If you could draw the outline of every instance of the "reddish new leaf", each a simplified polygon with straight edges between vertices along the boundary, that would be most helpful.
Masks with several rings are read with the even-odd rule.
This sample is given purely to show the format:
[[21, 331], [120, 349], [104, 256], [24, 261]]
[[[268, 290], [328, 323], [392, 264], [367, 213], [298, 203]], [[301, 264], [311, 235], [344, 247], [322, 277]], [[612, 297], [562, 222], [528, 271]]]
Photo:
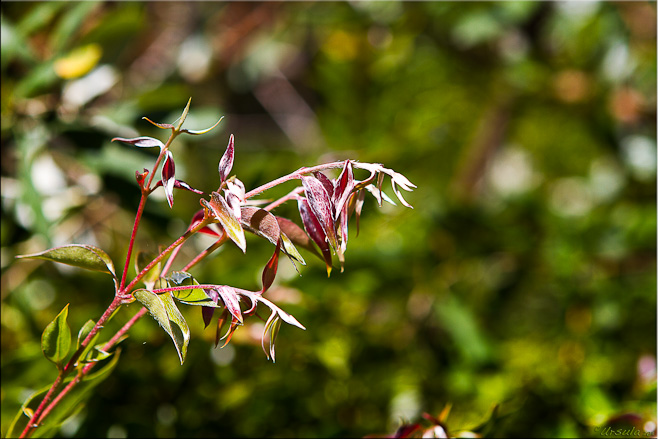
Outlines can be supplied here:
[[161, 176], [162, 176], [161, 180], [166, 196], [170, 208], [173, 207], [173, 188], [175, 184], [175, 165], [171, 151], [166, 151], [165, 160], [162, 169]]
[[301, 176], [302, 182], [304, 187], [309, 207], [319, 222], [330, 245], [337, 251], [338, 247], [335, 231], [335, 225], [333, 217], [333, 204], [321, 181], [314, 177]]
[[159, 140], [149, 137], [140, 137], [129, 139], [116, 137], [111, 140], [113, 141], [117, 140], [126, 143], [131, 144], [138, 147], [158, 147], [162, 150], [164, 148], [164, 144]]
[[281, 238], [278, 242], [274, 253], [264, 268], [262, 275], [262, 287], [261, 294], [268, 290], [272, 284], [276, 276], [278, 265], [279, 253], [281, 246]]
[[[211, 307], [201, 306], [202, 313], [202, 317], [205, 325], [204, 328], [207, 328], [210, 323], [212, 318], [214, 314], [215, 308]], [[213, 300], [216, 305], [219, 300], [219, 293], [214, 289], [204, 289], [207, 296]]]
[[324, 232], [318, 220], [310, 208], [308, 201], [302, 198], [298, 200], [298, 207], [302, 221], [302, 222], [307, 233], [320, 249], [326, 265], [328, 276], [330, 275], [332, 267], [332, 258], [330, 249]]
[[349, 160], [346, 160], [343, 170], [335, 183], [334, 195], [332, 199], [335, 209], [335, 218], [337, 222], [343, 212], [343, 208], [347, 202], [355, 184], [353, 174], [351, 163]]
[[219, 163], [218, 169], [221, 183], [225, 182], [232, 168], [234, 159], [234, 137], [232, 133], [231, 135], [226, 150]]
[[334, 185], [332, 181], [324, 174], [318, 171], [313, 173], [314, 176], [321, 182], [327, 193], [330, 199], [334, 197]]
[[241, 325], [243, 322], [242, 314], [239, 303], [239, 296], [231, 287], [227, 286], [220, 286], [217, 291], [224, 304], [226, 308], [231, 314], [233, 317], [233, 321], [238, 321]]

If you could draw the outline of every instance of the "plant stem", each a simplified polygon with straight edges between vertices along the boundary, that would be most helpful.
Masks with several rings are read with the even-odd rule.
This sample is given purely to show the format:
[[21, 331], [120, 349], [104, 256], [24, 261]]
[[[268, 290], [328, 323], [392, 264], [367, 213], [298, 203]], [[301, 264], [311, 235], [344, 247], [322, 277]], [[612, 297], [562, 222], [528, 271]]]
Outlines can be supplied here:
[[244, 199], [248, 199], [280, 184], [295, 179], [300, 179], [302, 175], [324, 170], [344, 167], [346, 162], [342, 161], [313, 166], [315, 167], [303, 167], [294, 172], [274, 180], [256, 188], [246, 194]]

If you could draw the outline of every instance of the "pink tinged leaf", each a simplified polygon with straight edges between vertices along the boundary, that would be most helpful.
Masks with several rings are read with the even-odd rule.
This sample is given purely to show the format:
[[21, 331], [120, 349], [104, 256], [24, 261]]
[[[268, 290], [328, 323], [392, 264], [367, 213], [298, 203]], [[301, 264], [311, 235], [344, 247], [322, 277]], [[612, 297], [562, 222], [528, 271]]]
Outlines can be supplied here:
[[229, 192], [233, 194], [243, 203], [245, 202], [245, 189], [244, 185], [238, 178], [233, 178], [226, 181], [226, 187]]
[[232, 318], [240, 323], [238, 324], [243, 324], [242, 314], [239, 303], [239, 297], [237, 293], [231, 287], [227, 286], [220, 286], [217, 291], [224, 304], [226, 308], [231, 314], [234, 317]]
[[261, 208], [246, 206], [241, 207], [241, 222], [244, 228], [257, 235], [265, 238], [275, 245], [279, 242], [281, 230], [275, 216], [269, 212]]
[[237, 195], [224, 189], [225, 198], [229, 207], [230, 207], [234, 215], [239, 222], [241, 219], [241, 202]]
[[139, 171], [135, 171], [135, 173], [136, 179], [140, 188], [143, 188], [147, 177], [149, 172], [146, 168], [144, 168], [144, 172], [140, 173]]
[[352, 195], [352, 198], [350, 202], [351, 207], [353, 202], [356, 222], [356, 236], [358, 236], [359, 232], [360, 217], [364, 203], [365, 197], [365, 193], [362, 189], [356, 193]]
[[336, 186], [335, 186], [333, 199], [337, 222], [343, 211], [343, 208], [346, 204], [355, 185], [351, 163], [349, 160], [346, 160], [343, 170], [336, 181]]
[[[204, 329], [208, 327], [214, 314], [215, 308], [213, 307], [206, 307], [204, 306], [201, 308], [202, 312], [202, 317], [205, 325]], [[216, 305], [219, 300], [219, 293], [214, 289], [206, 289], [205, 291], [208, 297], [212, 299]]]
[[216, 192], [211, 193], [211, 202], [201, 198], [201, 203], [212, 212], [214, 216], [221, 224], [228, 236], [242, 251], [246, 253], [246, 241], [243, 228], [240, 223], [231, 210], [222, 196]]
[[310, 208], [308, 201], [303, 198], [298, 200], [298, 207], [303, 225], [307, 233], [320, 249], [326, 265], [328, 276], [330, 275], [332, 267], [332, 258], [330, 249], [324, 232], [318, 220]]
[[234, 137], [231, 133], [228, 144], [227, 148], [219, 163], [218, 169], [221, 183], [225, 182], [232, 168], [234, 159]]
[[334, 195], [334, 185], [332, 181], [324, 174], [321, 172], [317, 171], [313, 173], [313, 174], [322, 184], [326, 191], [330, 199], [333, 199]]
[[278, 265], [279, 254], [281, 246], [281, 238], [278, 242], [274, 253], [264, 268], [262, 275], [262, 287], [261, 294], [267, 291], [272, 284], [276, 276]]
[[297, 327], [303, 330], [307, 330], [306, 329], [301, 323], [299, 323], [295, 317], [280, 309], [279, 308], [278, 313], [279, 317], [284, 321], [289, 324], [293, 326]]
[[129, 139], [116, 137], [111, 140], [113, 141], [117, 140], [126, 143], [131, 144], [138, 147], [159, 147], [161, 150], [164, 149], [164, 144], [160, 140], [149, 137], [140, 137]]
[[[174, 183], [174, 188], [187, 190], [193, 192], [197, 194], [203, 195], [204, 193], [203, 191], [195, 189], [185, 182], [181, 180], [175, 180]], [[155, 185], [155, 187], [163, 186], [162, 185], [162, 181], [158, 181]]]
[[336, 250], [338, 247], [335, 231], [335, 225], [333, 217], [333, 205], [328, 194], [323, 185], [317, 178], [303, 176], [301, 177], [310, 209], [318, 220], [330, 245]]
[[369, 192], [377, 199], [378, 203], [378, 204], [381, 208], [382, 203], [382, 199], [393, 205], [396, 205], [396, 203], [382, 191], [377, 189], [374, 185], [368, 185], [365, 189]]
[[171, 151], [166, 151], [165, 160], [162, 168], [161, 179], [168, 203], [171, 209], [173, 206], [173, 188], [175, 184], [175, 165]]
[[[393, 190], [400, 201], [404, 206], [411, 208], [413, 208], [410, 204], [406, 202], [406, 201], [402, 196], [398, 188], [397, 187], [395, 180], [392, 179], [391, 182]], [[412, 189], [406, 189], [410, 191]]]

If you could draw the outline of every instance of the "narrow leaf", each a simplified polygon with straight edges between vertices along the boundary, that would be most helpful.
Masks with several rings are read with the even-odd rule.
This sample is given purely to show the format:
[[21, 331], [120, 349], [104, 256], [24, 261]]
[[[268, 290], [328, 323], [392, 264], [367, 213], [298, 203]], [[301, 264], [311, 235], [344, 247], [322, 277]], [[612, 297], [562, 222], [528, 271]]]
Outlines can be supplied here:
[[282, 240], [279, 240], [274, 253], [264, 268], [262, 275], [262, 288], [261, 293], [267, 291], [272, 284], [276, 276], [278, 265], [279, 254]]
[[173, 129], [174, 127], [174, 125], [173, 124], [163, 123], [158, 123], [153, 121], [146, 117], [142, 117], [142, 119], [147, 121], [152, 124], [160, 128], [165, 129]]
[[225, 182], [232, 168], [234, 160], [234, 137], [231, 133], [229, 140], [226, 151], [225, 152], [220, 160], [218, 168], [221, 183]]
[[[203, 306], [201, 309], [202, 313], [202, 317], [205, 325], [203, 329], [207, 328], [210, 323], [215, 311], [215, 307], [211, 307]], [[218, 292], [214, 289], [206, 289], [205, 292], [208, 297], [217, 305], [219, 300], [219, 296]]]
[[246, 253], [246, 241], [243, 228], [231, 210], [222, 196], [217, 192], [213, 192], [211, 196], [211, 202], [201, 198], [201, 203], [212, 212], [214, 216], [221, 224], [229, 237], [242, 251]]
[[210, 131], [216, 127], [222, 120], [225, 116], [221, 116], [219, 120], [212, 126], [206, 129], [202, 130], [192, 130], [184, 129], [180, 131], [183, 133], [194, 135], [199, 135], [204, 134]]
[[253, 233], [269, 240], [272, 244], [277, 245], [280, 237], [280, 226], [275, 216], [269, 212], [261, 208], [246, 206], [241, 207], [241, 222], [244, 228]]
[[173, 155], [170, 151], [166, 151], [165, 160], [162, 167], [161, 174], [161, 180], [169, 206], [172, 208], [173, 206], [173, 190], [175, 183], [175, 165]]
[[181, 128], [188, 114], [191, 102], [191, 96], [188, 100], [187, 104], [180, 118], [180, 120], [176, 128], [176, 131], [180, 131]]
[[115, 277], [115, 272], [113, 263], [109, 256], [102, 250], [94, 246], [77, 244], [68, 245], [57, 247], [38, 253], [15, 256], [19, 258], [43, 259], [66, 264], [94, 271], [98, 271], [108, 273]]
[[177, 326], [180, 332], [174, 331], [172, 326], [172, 332], [174, 332], [175, 338], [174, 342], [181, 353], [181, 364], [182, 364], [186, 356], [190, 338], [190, 330], [184, 318], [179, 310], [176, 306], [171, 293], [166, 293], [159, 296], [165, 307], [170, 322]]
[[236, 320], [241, 324], [243, 324], [243, 319], [239, 303], [239, 297], [235, 291], [231, 287], [227, 286], [220, 286], [217, 290], [226, 308], [231, 314], [235, 320]]
[[42, 334], [41, 343], [42, 350], [47, 359], [55, 363], [60, 369], [69, 351], [71, 343], [71, 334], [69, 326], [67, 322], [68, 310], [68, 303], [63, 309], [45, 329]]
[[283, 243], [282, 249], [286, 255], [290, 258], [292, 262], [297, 261], [303, 265], [307, 265], [304, 259], [298, 251], [293, 243], [283, 231], [281, 234], [282, 245]]
[[154, 138], [148, 137], [139, 137], [130, 139], [115, 137], [110, 141], [115, 141], [115, 140], [130, 144], [139, 147], [158, 147], [162, 150], [164, 148], [164, 144], [159, 140]]

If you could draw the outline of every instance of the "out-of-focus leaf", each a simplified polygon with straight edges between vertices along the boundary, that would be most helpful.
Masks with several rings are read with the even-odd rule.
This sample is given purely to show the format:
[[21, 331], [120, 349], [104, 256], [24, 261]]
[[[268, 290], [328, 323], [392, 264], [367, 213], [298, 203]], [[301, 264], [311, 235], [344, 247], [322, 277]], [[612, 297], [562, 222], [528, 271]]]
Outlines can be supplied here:
[[165, 154], [165, 159], [162, 167], [161, 174], [161, 179], [162, 183], [169, 206], [171, 209], [173, 206], [173, 190], [175, 183], [175, 163], [171, 151], [167, 150]]
[[229, 140], [226, 150], [219, 162], [218, 168], [220, 179], [220, 184], [225, 182], [227, 178], [232, 169], [234, 160], [234, 137], [231, 133]]
[[310, 208], [307, 199], [300, 199], [298, 202], [298, 206], [303, 225], [308, 235], [317, 245], [320, 249], [325, 262], [328, 275], [330, 275], [332, 267], [332, 258], [330, 249], [323, 230], [319, 222]]
[[314, 177], [302, 176], [302, 183], [304, 187], [309, 207], [319, 222], [330, 245], [338, 252], [338, 247], [333, 216], [333, 204], [321, 181]]
[[[118, 348], [114, 353], [111, 360], [105, 364], [98, 370], [85, 376], [70, 392], [66, 394], [52, 410], [48, 416], [41, 422], [39, 428], [35, 429], [31, 436], [36, 438], [41, 437], [51, 437], [60, 426], [80, 409], [83, 402], [91, 396], [91, 390], [104, 381], [111, 373], [117, 364], [120, 354], [120, 350]], [[7, 433], [7, 437], [17, 437], [27, 424], [28, 420], [24, 413], [29, 412], [34, 412], [39, 404], [50, 388], [50, 385], [32, 394], [24, 403], [14, 419]], [[64, 380], [63, 387], [71, 382], [74, 377], [69, 377]]]
[[343, 210], [343, 207], [348, 200], [351, 193], [354, 187], [354, 180], [351, 162], [347, 159], [342, 171], [335, 183], [335, 186], [332, 198], [334, 204], [336, 221], [338, 220]]
[[173, 341], [182, 365], [187, 351], [183, 352], [183, 348], [187, 349], [182, 334], [173, 331], [173, 330], [167, 308], [159, 295], [145, 289], [138, 289], [132, 293], [136, 300], [137, 300], [145, 306], [151, 315], [160, 325], [171, 338]]
[[102, 53], [102, 48], [97, 44], [92, 43], [75, 49], [65, 56], [57, 59], [53, 65], [56, 74], [63, 79], [69, 79], [78, 78], [89, 72], [97, 64], [101, 57]]
[[42, 333], [41, 344], [42, 350], [47, 359], [56, 364], [58, 368], [61, 368], [66, 357], [70, 349], [71, 341], [71, 334], [69, 326], [67, 322], [68, 310], [68, 303], [51, 323], [50, 322]]
[[213, 192], [211, 196], [211, 202], [201, 198], [201, 203], [211, 211], [216, 219], [219, 221], [230, 239], [244, 252], [246, 252], [246, 241], [243, 228], [231, 210], [222, 196], [217, 192]]
[[[81, 345], [81, 344], [85, 339], [91, 331], [95, 325], [95, 321], [90, 319], [83, 326], [80, 330], [78, 335], [77, 344], [78, 349]], [[78, 364], [86, 362], [86, 358], [89, 353], [95, 345], [96, 341], [100, 335], [100, 332], [97, 332], [90, 341], [85, 347], [78, 359]]]
[[98, 271], [108, 273], [115, 277], [114, 265], [109, 256], [102, 250], [94, 246], [77, 244], [68, 245], [57, 247], [42, 252], [26, 255], [20, 255], [15, 257], [22, 258], [43, 259], [74, 266], [94, 271]]
[[[160, 276], [162, 268], [161, 262], [158, 262], [146, 273], [142, 279], [142, 281], [147, 287], [147, 289], [152, 289], [154, 284]], [[135, 267], [136, 273], [140, 273], [149, 263], [155, 259], [156, 255], [150, 252], [139, 251], [135, 259]]]

